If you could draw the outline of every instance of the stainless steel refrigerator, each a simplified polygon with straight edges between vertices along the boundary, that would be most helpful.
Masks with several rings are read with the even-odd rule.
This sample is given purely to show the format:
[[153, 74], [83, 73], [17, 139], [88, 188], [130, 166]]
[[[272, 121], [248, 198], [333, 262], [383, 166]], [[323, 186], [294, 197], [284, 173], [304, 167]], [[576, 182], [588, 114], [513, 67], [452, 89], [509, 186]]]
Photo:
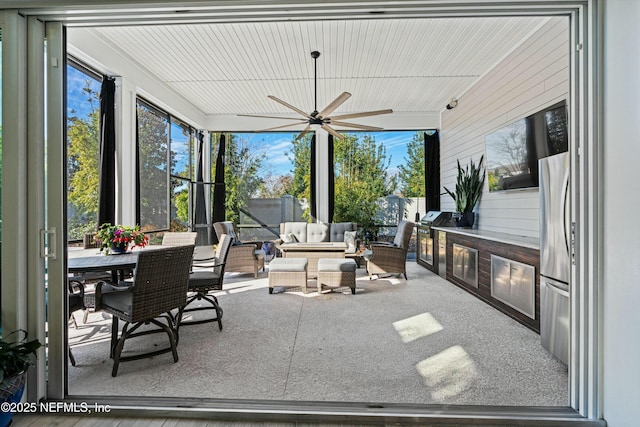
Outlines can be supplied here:
[[569, 184], [569, 153], [562, 153], [539, 160], [540, 218], [540, 318], [541, 339], [542, 345], [567, 365], [569, 357], [569, 301], [571, 293], [570, 280], [570, 264], [569, 249], [570, 245]]

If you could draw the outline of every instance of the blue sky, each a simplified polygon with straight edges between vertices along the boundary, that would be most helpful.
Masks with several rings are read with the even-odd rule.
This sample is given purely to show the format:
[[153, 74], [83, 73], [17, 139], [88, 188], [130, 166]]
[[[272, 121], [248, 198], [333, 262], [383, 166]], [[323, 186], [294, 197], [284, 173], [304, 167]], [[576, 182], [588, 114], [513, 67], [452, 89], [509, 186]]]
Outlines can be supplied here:
[[68, 111], [75, 111], [75, 115], [81, 118], [86, 118], [91, 110], [89, 107], [87, 94], [83, 91], [86, 85], [86, 81], [88, 81], [91, 89], [96, 92], [96, 98], [93, 104], [94, 108], [99, 108], [99, 97], [101, 85], [101, 82], [79, 71], [75, 67], [67, 66], [67, 104]]
[[[291, 140], [298, 133], [237, 133], [239, 137], [247, 141], [250, 147], [266, 155], [265, 167], [261, 174], [285, 175], [289, 173], [293, 170], [293, 166], [287, 155], [291, 147]], [[416, 131], [389, 131], [385, 132], [373, 132], [369, 134], [374, 135], [377, 142], [384, 142], [386, 149], [388, 158], [391, 158], [389, 169], [392, 172], [397, 169], [399, 165], [404, 164], [407, 150], [406, 147], [411, 140]]]

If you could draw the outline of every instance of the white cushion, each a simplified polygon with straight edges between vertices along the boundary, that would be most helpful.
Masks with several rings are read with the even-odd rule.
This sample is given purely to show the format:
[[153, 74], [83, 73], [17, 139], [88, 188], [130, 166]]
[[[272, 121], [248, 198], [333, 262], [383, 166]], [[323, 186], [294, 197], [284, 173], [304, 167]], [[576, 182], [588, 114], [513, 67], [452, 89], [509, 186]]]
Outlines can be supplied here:
[[329, 225], [322, 223], [308, 223], [307, 226], [307, 232], [306, 241], [314, 243], [319, 242], [329, 242]]
[[339, 223], [332, 223], [330, 226], [330, 241], [339, 242], [344, 241], [344, 233], [347, 231], [356, 231], [357, 225], [356, 223], [348, 222], [343, 222]]
[[285, 234], [294, 233], [297, 242], [307, 242], [307, 222], [285, 222], [280, 229], [281, 233]]

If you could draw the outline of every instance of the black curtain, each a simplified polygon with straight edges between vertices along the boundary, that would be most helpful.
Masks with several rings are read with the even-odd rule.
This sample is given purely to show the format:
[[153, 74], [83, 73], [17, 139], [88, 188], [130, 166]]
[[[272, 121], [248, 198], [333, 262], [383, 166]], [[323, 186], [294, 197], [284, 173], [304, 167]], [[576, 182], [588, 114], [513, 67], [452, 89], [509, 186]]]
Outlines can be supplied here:
[[135, 183], [135, 217], [136, 223], [141, 225], [141, 216], [140, 191], [141, 187], [140, 176], [140, 152], [139, 129], [139, 121], [137, 107], [136, 110], [136, 125], [135, 134], [136, 154], [135, 152], [136, 159], [136, 163], [135, 168], [136, 172]]
[[316, 200], [317, 199], [316, 192], [316, 137], [315, 132], [311, 139], [310, 148], [310, 198], [309, 202], [310, 208], [310, 214], [314, 221], [315, 221], [317, 215]]
[[334, 186], [335, 182], [334, 157], [334, 139], [333, 135], [329, 134], [328, 139], [328, 185], [328, 222], [333, 222], [334, 213], [335, 207], [335, 190]]
[[204, 149], [204, 135], [202, 132], [198, 132], [198, 141], [196, 167], [195, 198], [195, 207], [194, 224], [195, 230], [198, 234], [197, 240], [199, 245], [206, 245], [210, 244], [210, 230], [207, 223], [206, 204], [205, 198], [204, 177], [204, 157], [203, 153]]
[[216, 162], [214, 185], [214, 191], [213, 214], [212, 221], [213, 223], [218, 222], [225, 221], [225, 213], [226, 209], [225, 196], [226, 191], [225, 176], [225, 152], [226, 138], [224, 134], [222, 134], [219, 141], [219, 145]]
[[115, 224], [115, 156], [116, 152], [115, 141], [115, 79], [106, 75], [103, 79], [100, 96], [100, 158], [99, 181], [98, 225], [105, 223]]
[[440, 211], [440, 157], [439, 134], [437, 130], [430, 134], [425, 131], [424, 136], [425, 170], [425, 187], [426, 211]]
[[316, 137], [315, 132], [311, 138], [311, 142], [309, 162], [309, 202], [309, 212], [311, 215], [311, 219], [312, 217], [315, 222], [318, 211], [316, 208], [316, 145]]

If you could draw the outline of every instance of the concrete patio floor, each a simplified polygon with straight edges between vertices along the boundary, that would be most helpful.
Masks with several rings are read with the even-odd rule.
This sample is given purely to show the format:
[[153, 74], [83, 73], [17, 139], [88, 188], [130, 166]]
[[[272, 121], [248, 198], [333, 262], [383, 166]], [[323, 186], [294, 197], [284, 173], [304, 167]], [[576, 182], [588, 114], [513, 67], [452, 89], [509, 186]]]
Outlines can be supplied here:
[[[440, 277], [409, 261], [407, 279], [392, 277], [369, 281], [363, 268], [358, 269], [357, 292], [353, 296], [348, 288], [320, 294], [314, 291], [305, 295], [296, 288], [268, 295], [267, 272], [255, 279], [250, 275], [226, 274], [224, 290], [217, 294], [224, 312], [222, 332], [215, 323], [181, 327], [178, 362], [174, 364], [170, 354], [121, 364], [117, 378], [110, 377], [112, 362], [108, 357], [111, 321], [100, 313], [90, 313], [87, 324], [82, 324], [82, 314], [77, 311], [78, 329], [69, 328], [70, 343], [78, 366], [69, 366], [68, 382], [70, 396], [141, 396], [292, 401], [519, 406], [568, 406], [567, 368], [541, 347], [539, 335]], [[166, 335], [155, 334], [126, 342], [130, 350], [166, 345]]]

